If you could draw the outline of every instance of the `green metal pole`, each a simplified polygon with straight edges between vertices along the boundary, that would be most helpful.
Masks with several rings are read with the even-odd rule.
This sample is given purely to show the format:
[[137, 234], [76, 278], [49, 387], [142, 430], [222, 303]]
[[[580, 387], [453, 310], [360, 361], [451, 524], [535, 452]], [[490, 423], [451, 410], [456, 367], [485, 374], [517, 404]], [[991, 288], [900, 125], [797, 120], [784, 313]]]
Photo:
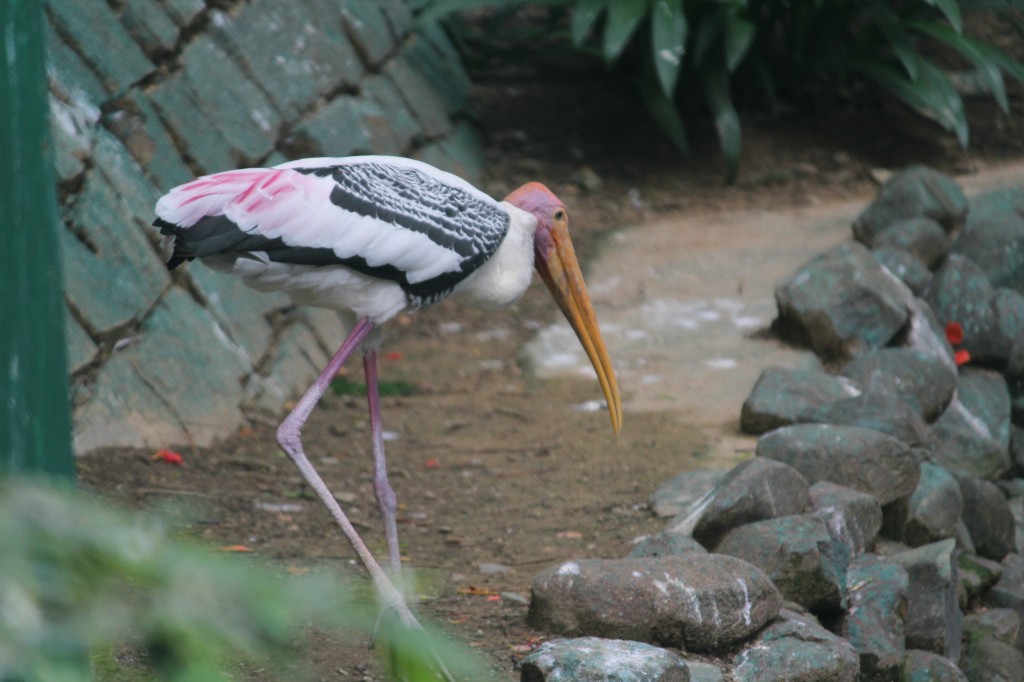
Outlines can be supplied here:
[[0, 437], [0, 472], [46, 473], [69, 479], [74, 477], [74, 463], [70, 442], [71, 424], [62, 300], [63, 292], [59, 263], [55, 183], [50, 140], [42, 0], [0, 0]]

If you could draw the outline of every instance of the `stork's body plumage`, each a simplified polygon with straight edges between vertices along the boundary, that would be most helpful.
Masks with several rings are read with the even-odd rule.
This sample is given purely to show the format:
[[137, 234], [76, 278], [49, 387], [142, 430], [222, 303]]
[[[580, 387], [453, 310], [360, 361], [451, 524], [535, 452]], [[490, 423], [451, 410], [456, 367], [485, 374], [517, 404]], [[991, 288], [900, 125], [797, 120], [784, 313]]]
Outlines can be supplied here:
[[328, 508], [373, 577], [383, 598], [410, 623], [415, 623], [400, 594], [376, 562], [303, 452], [300, 434], [303, 423], [343, 363], [358, 346], [363, 347], [375, 461], [375, 491], [383, 517], [393, 578], [398, 576], [399, 560], [394, 498], [385, 465], [376, 369], [377, 326], [404, 310], [424, 307], [457, 293], [489, 307], [508, 305], [526, 292], [535, 266], [581, 341], [596, 370], [617, 432], [621, 423], [621, 405], [615, 379], [569, 237], [566, 207], [545, 187], [535, 182], [525, 185], [499, 202], [453, 175], [418, 161], [393, 157], [364, 157], [302, 159], [268, 169], [243, 169], [203, 177], [173, 189], [156, 203], [157, 225], [173, 248], [167, 267], [196, 258], [217, 269], [236, 274], [256, 289], [285, 291], [298, 303], [335, 309], [351, 321], [351, 331], [326, 368], [280, 426], [277, 439]]

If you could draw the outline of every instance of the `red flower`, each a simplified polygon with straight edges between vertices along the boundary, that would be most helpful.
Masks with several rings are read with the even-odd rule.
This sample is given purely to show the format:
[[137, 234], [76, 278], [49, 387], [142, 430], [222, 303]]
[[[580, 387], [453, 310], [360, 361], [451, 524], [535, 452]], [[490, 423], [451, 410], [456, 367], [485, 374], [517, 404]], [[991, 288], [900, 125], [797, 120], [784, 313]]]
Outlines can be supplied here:
[[183, 465], [183, 458], [181, 454], [167, 449], [160, 449], [153, 455], [152, 459], [156, 461], [160, 461], [167, 464], [179, 465]]
[[964, 336], [962, 325], [957, 322], [949, 322], [945, 328], [945, 333], [950, 344], [955, 345], [962, 343]]
[[955, 352], [954, 359], [957, 365], [961, 365], [965, 364], [970, 361], [970, 354], [967, 350], [961, 349], [956, 351]]

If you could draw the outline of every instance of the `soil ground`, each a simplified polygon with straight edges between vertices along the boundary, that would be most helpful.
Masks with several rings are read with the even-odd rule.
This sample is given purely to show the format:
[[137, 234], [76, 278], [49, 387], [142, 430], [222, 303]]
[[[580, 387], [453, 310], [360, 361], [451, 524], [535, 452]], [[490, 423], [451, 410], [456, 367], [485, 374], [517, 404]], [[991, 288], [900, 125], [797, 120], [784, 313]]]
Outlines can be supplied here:
[[[538, 379], [523, 371], [516, 358], [525, 341], [558, 314], [542, 285], [537, 281], [521, 302], [504, 312], [483, 312], [449, 301], [387, 327], [381, 380], [411, 384], [412, 394], [383, 398], [384, 427], [398, 436], [387, 443], [391, 479], [398, 497], [403, 560], [423, 578], [418, 612], [482, 653], [501, 679], [518, 679], [514, 662], [547, 635], [526, 625], [530, 582], [540, 569], [569, 558], [620, 557], [629, 552], [632, 539], [663, 527], [646, 509], [646, 498], [665, 480], [704, 463], [706, 448], [698, 432], [672, 412], [626, 412], [622, 434], [613, 436], [606, 413], [574, 411], [568, 407], [601, 396], [596, 381]], [[527, 180], [544, 180], [571, 208], [575, 243], [582, 262], [602, 247], [602, 233], [677, 213], [786, 208], [836, 200], [870, 200], [878, 186], [872, 172], [920, 162], [955, 174], [1024, 157], [1021, 94], [1016, 90], [1012, 119], [1004, 119], [987, 100], [969, 101], [974, 146], [966, 153], [939, 129], [896, 108], [870, 113], [835, 112], [810, 118], [744, 119], [744, 151], [739, 182], [723, 185], [722, 163], [711, 126], [692, 130], [693, 154], [681, 159], [643, 114], [629, 90], [610, 91], [604, 79], [551, 76], [541, 80], [522, 72], [483, 82], [473, 95], [487, 144], [486, 191], [499, 197]], [[135, 508], [181, 498], [203, 509], [194, 531], [214, 545], [245, 544], [260, 558], [281, 566], [349, 563], [353, 555], [318, 502], [309, 498], [298, 474], [276, 446], [273, 419], [261, 420], [213, 448], [180, 448], [186, 464], [177, 468], [152, 462], [150, 451], [110, 450], [80, 460], [82, 485]], [[385, 554], [371, 487], [371, 455], [365, 406], [362, 398], [327, 395], [303, 432], [306, 449], [378, 557]], [[376, 680], [385, 678], [385, 668], [363, 641], [316, 639], [311, 656], [319, 680]], [[601, 188], [583, 190], [575, 179], [585, 167], [597, 174]], [[257, 503], [299, 503], [299, 510], [262, 511]], [[504, 565], [508, 572], [482, 574], [485, 563]], [[641, 386], [623, 386], [625, 403]]]

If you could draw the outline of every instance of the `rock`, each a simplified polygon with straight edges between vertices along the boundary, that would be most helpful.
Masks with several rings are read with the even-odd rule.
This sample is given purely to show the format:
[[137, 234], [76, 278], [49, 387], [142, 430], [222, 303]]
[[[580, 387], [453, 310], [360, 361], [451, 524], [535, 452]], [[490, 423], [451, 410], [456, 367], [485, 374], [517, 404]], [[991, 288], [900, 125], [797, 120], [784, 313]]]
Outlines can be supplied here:
[[861, 680], [888, 680], [897, 678], [905, 656], [905, 631], [908, 603], [908, 574], [902, 566], [874, 555], [869, 554], [858, 557], [850, 564], [847, 574], [847, 610], [839, 620], [837, 634], [847, 638], [859, 656]]
[[867, 245], [875, 251], [887, 248], [899, 249], [913, 256], [927, 268], [932, 268], [945, 258], [950, 249], [951, 242], [944, 228], [932, 219], [924, 217], [912, 217], [894, 222], [873, 237]]
[[932, 426], [928, 435], [928, 442], [935, 460], [949, 471], [959, 476], [968, 476], [991, 480], [996, 478], [1010, 468], [1009, 440], [1010, 426], [1010, 403], [1005, 381], [999, 373], [977, 369], [966, 369], [961, 374], [959, 391], [944, 413]]
[[640, 642], [587, 637], [574, 639], [558, 639], [545, 642], [521, 660], [521, 682], [554, 682], [562, 680], [571, 680], [581, 682], [688, 682], [691, 678], [685, 659], [677, 654]]
[[1011, 427], [1010, 451], [1012, 466], [1012, 472], [1018, 476], [1024, 475], [1024, 428], [1018, 426], [1014, 424]]
[[865, 243], [872, 243], [876, 236], [893, 224], [903, 220], [921, 217], [933, 220], [949, 232], [962, 225], [968, 209], [967, 201], [961, 190], [951, 178], [935, 170], [922, 166], [912, 166], [891, 177], [881, 188], [876, 198], [860, 215], [852, 225], [855, 238]]
[[968, 638], [964, 645], [964, 649], [960, 661], [960, 667], [969, 680], [1009, 682], [1024, 682], [1024, 654], [1012, 646], [992, 636], [983, 636], [976, 638]]
[[645, 537], [635, 544], [628, 558], [659, 557], [678, 555], [688, 552], [708, 553], [706, 549], [689, 534], [675, 533], [668, 531], [661, 531], [653, 535]]
[[904, 250], [891, 247], [881, 247], [872, 250], [872, 254], [877, 261], [894, 276], [900, 280], [915, 296], [923, 293], [931, 279], [931, 273], [925, 265], [912, 254]]
[[870, 429], [859, 427], [808, 424], [791, 426], [777, 429], [762, 436], [757, 443], [756, 454], [787, 463], [801, 473], [811, 484], [821, 481], [829, 481], [872, 494], [882, 506], [909, 494], [916, 488], [920, 474], [919, 460], [911, 447], [895, 438]]
[[990, 636], [1020, 649], [1024, 639], [1024, 631], [1020, 615], [1011, 609], [992, 608], [968, 615], [964, 617], [964, 632], [967, 639], [975, 639], [985, 636]]
[[596, 559], [569, 561], [541, 572], [534, 580], [528, 622], [533, 627], [567, 635], [586, 635], [636, 640], [696, 651], [712, 651], [743, 641], [778, 614], [783, 599], [774, 584], [760, 569], [737, 558], [720, 555], [689, 553], [680, 557], [606, 560]]
[[937, 355], [915, 348], [885, 348], [859, 355], [841, 368], [840, 373], [855, 383], [868, 395], [879, 393], [895, 395], [913, 407], [927, 421], [932, 421], [940, 415], [950, 402], [957, 387], [958, 376], [955, 367]]
[[882, 509], [873, 495], [825, 481], [821, 481], [810, 487], [810, 495], [814, 509], [825, 522], [834, 540], [845, 546], [850, 558], [860, 555], [872, 548], [882, 523]]
[[1020, 208], [1022, 189], [1014, 188], [975, 199], [976, 209], [969, 214], [963, 229], [954, 241], [952, 247], [954, 253], [963, 255], [978, 264], [987, 275], [993, 286], [1013, 287], [1024, 293], [1024, 278], [1020, 277], [1024, 269], [1024, 216]]
[[994, 292], [984, 270], [972, 261], [958, 254], [952, 254], [934, 274], [922, 297], [932, 308], [939, 322], [945, 325], [951, 322], [958, 322], [963, 327], [963, 341], [959, 346], [969, 351], [972, 359], [977, 362], [1006, 363], [1010, 349], [998, 343], [998, 324], [992, 304]]
[[843, 607], [847, 555], [845, 549], [834, 542], [823, 520], [816, 515], [798, 515], [765, 520], [738, 527], [729, 532], [715, 548], [716, 552], [741, 558], [765, 571], [785, 598], [795, 602], [816, 613], [833, 612]]
[[783, 610], [780, 620], [765, 628], [754, 641], [733, 659], [733, 677], [738, 682], [852, 682], [858, 679], [859, 671], [858, 656], [850, 644], [819, 625], [813, 619], [789, 610]]
[[689, 668], [691, 677], [690, 678], [691, 682], [721, 682], [724, 678], [721, 669], [716, 665], [709, 663], [688, 660], [687, 664]]
[[[952, 537], [956, 523], [960, 520], [964, 504], [959, 484], [956, 479], [942, 467], [931, 462], [926, 461], [921, 463], [921, 477], [917, 487], [908, 500], [902, 504], [902, 510], [893, 513], [899, 518], [892, 523], [892, 528], [886, 528], [891, 536], [913, 547], [928, 544]], [[897, 501], [894, 506], [900, 507], [902, 501]]]
[[700, 517], [693, 531], [693, 537], [705, 547], [715, 546], [725, 533], [738, 526], [760, 520], [803, 513], [811, 506], [807, 481], [793, 468], [778, 461], [755, 457], [734, 467], [717, 486], [709, 503]]
[[903, 664], [901, 682], [967, 682], [967, 678], [954, 662], [947, 658], [929, 651], [915, 650], [908, 650]]
[[958, 589], [962, 596], [960, 604], [963, 611], [1000, 580], [1003, 572], [1003, 566], [995, 561], [977, 555], [971, 552], [958, 552], [955, 560], [957, 565], [959, 584]]
[[725, 477], [727, 471], [719, 469], [696, 469], [680, 474], [661, 486], [654, 492], [649, 501], [649, 505], [654, 514], [660, 517], [676, 516], [688, 510], [691, 506], [713, 490], [716, 485]]
[[842, 426], [853, 426], [871, 429], [891, 436], [911, 445], [923, 444], [927, 436], [927, 427], [923, 419], [917, 411], [901, 399], [890, 394], [878, 392], [838, 401], [814, 410], [807, 421]]
[[1014, 610], [1024, 622], [1024, 556], [1017, 554], [1010, 554], [1001, 561], [1003, 568], [1003, 574], [999, 581], [984, 595], [983, 602], [986, 607], [993, 608], [1008, 608]]
[[903, 284], [879, 264], [865, 247], [856, 243], [845, 243], [817, 257], [799, 269], [793, 277], [776, 288], [775, 293], [781, 323], [791, 326], [807, 340], [816, 353], [826, 358], [836, 358], [887, 345], [909, 318], [905, 300], [913, 297]]
[[995, 317], [996, 324], [992, 332], [995, 336], [990, 340], [995, 347], [995, 354], [1001, 358], [1005, 358], [1008, 365], [1018, 337], [1024, 338], [1024, 294], [1019, 291], [1007, 288], [996, 288], [993, 293], [991, 304]]
[[957, 573], [952, 557], [955, 544], [952, 538], [892, 555], [890, 559], [904, 568], [909, 578], [908, 613], [906, 628], [906, 644], [908, 648], [924, 649], [945, 656], [951, 660], [959, 660], [962, 625], [962, 616], [956, 595]]
[[844, 378], [833, 376], [819, 370], [799, 370], [770, 367], [763, 371], [748, 397], [743, 404], [741, 414], [741, 428], [745, 433], [760, 434], [775, 428], [808, 421], [811, 414], [818, 407], [843, 399], [860, 395], [860, 388]]
[[1017, 551], [1024, 551], [1024, 496], [1020, 496], [1009, 499], [1007, 502], [1014, 519], [1015, 531], [1015, 547]]
[[993, 483], [979, 479], [964, 477], [960, 477], [958, 481], [964, 501], [963, 519], [979, 555], [999, 561], [1015, 548], [1015, 528], [1014, 519], [1006, 500], [998, 486]]

